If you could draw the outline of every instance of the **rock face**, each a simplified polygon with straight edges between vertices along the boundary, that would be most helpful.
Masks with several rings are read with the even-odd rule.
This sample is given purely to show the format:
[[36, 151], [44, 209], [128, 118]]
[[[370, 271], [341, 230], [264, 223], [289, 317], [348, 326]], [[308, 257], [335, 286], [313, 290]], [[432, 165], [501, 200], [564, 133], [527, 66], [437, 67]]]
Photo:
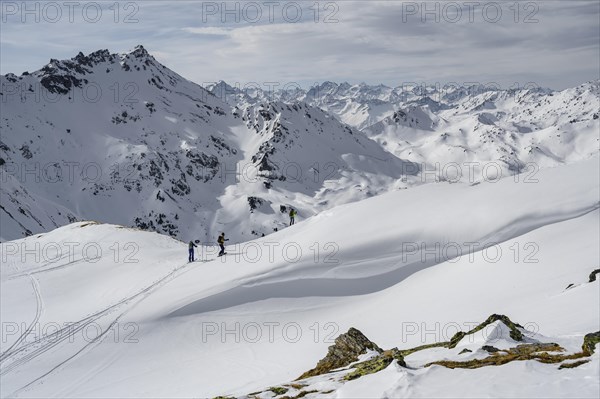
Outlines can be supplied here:
[[328, 352], [326, 356], [318, 362], [316, 367], [302, 374], [298, 379], [302, 379], [323, 374], [335, 369], [347, 366], [352, 363], [357, 361], [359, 355], [367, 353], [367, 350], [374, 350], [382, 354], [383, 350], [370, 340], [361, 332], [354, 328], [350, 328], [347, 332], [337, 337], [334, 344], [328, 348]]

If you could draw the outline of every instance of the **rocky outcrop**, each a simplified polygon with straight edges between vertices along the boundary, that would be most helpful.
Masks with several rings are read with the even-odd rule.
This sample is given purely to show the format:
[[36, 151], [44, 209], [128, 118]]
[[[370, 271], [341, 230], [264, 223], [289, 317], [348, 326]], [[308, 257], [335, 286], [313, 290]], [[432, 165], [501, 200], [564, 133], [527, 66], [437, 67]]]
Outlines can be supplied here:
[[[585, 335], [581, 352], [569, 354], [564, 354], [565, 349], [556, 343], [540, 343], [522, 344], [510, 349], [500, 350], [491, 346], [483, 346], [482, 349], [487, 351], [491, 355], [483, 359], [475, 359], [462, 362], [445, 360], [428, 363], [423, 367], [428, 367], [432, 365], [438, 365], [453, 369], [456, 368], [463, 368], [472, 369], [481, 367], [502, 365], [513, 361], [534, 360], [547, 364], [563, 363], [558, 367], [560, 369], [577, 367], [588, 362], [590, 359], [579, 360], [591, 356], [595, 352], [595, 347], [600, 341], [600, 331]], [[577, 360], [576, 362], [570, 362], [562, 363], [571, 360]]]
[[584, 341], [582, 346], [582, 350], [583, 352], [588, 354], [588, 356], [592, 355], [595, 351], [595, 346], [600, 343], [600, 331], [597, 332], [588, 334], [584, 337]]
[[[396, 348], [384, 351], [357, 329], [351, 328], [335, 340], [334, 345], [329, 347], [327, 355], [317, 363], [316, 367], [306, 372], [294, 382], [244, 396], [244, 398], [276, 398], [281, 399], [300, 398], [312, 393], [327, 395], [336, 390], [323, 391], [318, 389], [321, 379], [311, 380], [310, 377], [326, 374], [328, 380], [335, 381], [340, 386], [345, 383], [385, 369], [395, 361], [400, 367], [408, 367], [404, 357], [422, 350], [439, 347], [453, 349], [465, 336], [477, 333], [492, 323], [501, 322], [509, 329], [509, 335], [514, 341], [525, 342], [524, 328], [504, 315], [494, 314], [470, 331], [457, 333], [448, 341], [434, 343], [404, 350]], [[567, 353], [563, 347], [556, 343], [531, 342], [531, 340], [507, 349], [499, 349], [490, 345], [485, 345], [480, 349], [486, 351], [489, 356], [464, 361], [450, 360], [441, 360], [428, 363], [421, 367], [425, 368], [436, 365], [452, 369], [475, 369], [483, 367], [503, 365], [515, 361], [535, 360], [545, 364], [560, 364], [558, 369], [568, 369], [578, 367], [589, 362], [590, 356], [594, 353], [596, 345], [600, 343], [600, 331], [585, 335], [581, 352]], [[368, 350], [375, 351], [371, 358], [357, 363], [359, 355], [366, 354]], [[458, 355], [474, 352], [465, 348]]]
[[367, 353], [368, 350], [374, 350], [382, 354], [383, 350], [370, 340], [361, 332], [354, 328], [350, 328], [347, 332], [337, 337], [333, 345], [328, 348], [328, 352], [326, 356], [318, 362], [316, 367], [302, 374], [298, 379], [302, 379], [327, 373], [335, 369], [347, 366], [354, 362], [358, 361], [358, 356]]
[[431, 344], [428, 344], [413, 348], [401, 351], [402, 356], [407, 356], [415, 352], [426, 349], [437, 347], [443, 347], [449, 349], [454, 348], [465, 336], [475, 334], [494, 322], [500, 321], [510, 329], [510, 337], [516, 341], [523, 341], [523, 335], [519, 328], [523, 328], [522, 326], [514, 322], [504, 315], [493, 314], [487, 318], [484, 322], [467, 332], [457, 332], [449, 341], [439, 342]]
[[506, 350], [501, 351], [492, 347], [495, 350], [487, 350], [492, 354], [484, 359], [475, 359], [467, 361], [448, 361], [450, 360], [437, 361], [426, 364], [424, 367], [429, 367], [433, 365], [438, 365], [453, 369], [457, 368], [472, 369], [488, 366], [496, 366], [505, 364], [513, 361], [524, 360], [538, 360], [544, 363], [557, 363], [562, 361], [568, 359], [568, 355], [551, 355], [547, 352], [560, 352], [565, 350], [556, 343], [538, 343], [534, 344], [525, 344]]
[[397, 348], [393, 348], [393, 349], [385, 351], [379, 355], [369, 360], [354, 365], [354, 370], [343, 378], [346, 380], [353, 380], [361, 377], [365, 375], [376, 373], [386, 368], [395, 360], [397, 360], [398, 364], [406, 368], [406, 364], [403, 357]]

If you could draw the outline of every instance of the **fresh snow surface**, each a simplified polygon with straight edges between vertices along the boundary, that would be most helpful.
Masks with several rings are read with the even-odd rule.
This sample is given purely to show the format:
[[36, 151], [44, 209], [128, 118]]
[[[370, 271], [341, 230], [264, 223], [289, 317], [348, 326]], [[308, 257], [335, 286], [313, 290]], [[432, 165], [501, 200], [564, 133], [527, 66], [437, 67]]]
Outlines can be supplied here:
[[[465, 332], [494, 313], [505, 314], [528, 329], [528, 339], [559, 344], [569, 351], [578, 351], [585, 334], [600, 330], [600, 282], [588, 283], [589, 272], [598, 268], [600, 166], [597, 156], [574, 164], [540, 170], [534, 183], [510, 178], [475, 185], [438, 183], [392, 192], [332, 208], [270, 235], [250, 241], [229, 241], [226, 256], [217, 259], [215, 247], [201, 247], [199, 261], [187, 264], [187, 244], [165, 236], [108, 224], [74, 223], [49, 232], [1, 244], [0, 304], [3, 324], [0, 390], [1, 397], [212, 397], [220, 395], [241, 396], [293, 381], [325, 355], [334, 338], [354, 326], [382, 348], [408, 348], [449, 339], [459, 328]], [[311, 397], [599, 397], [600, 385], [598, 349], [590, 362], [574, 369], [558, 370], [558, 365], [526, 361], [472, 370], [452, 370], [437, 366], [418, 368], [432, 358], [455, 358], [455, 351], [428, 351], [406, 357], [410, 370], [393, 363], [384, 370], [344, 384], [314, 376], [315, 389], [332, 392]], [[475, 349], [487, 343], [500, 346], [513, 344], [503, 325], [497, 323], [486, 330], [494, 333], [460, 342], [459, 346]]]

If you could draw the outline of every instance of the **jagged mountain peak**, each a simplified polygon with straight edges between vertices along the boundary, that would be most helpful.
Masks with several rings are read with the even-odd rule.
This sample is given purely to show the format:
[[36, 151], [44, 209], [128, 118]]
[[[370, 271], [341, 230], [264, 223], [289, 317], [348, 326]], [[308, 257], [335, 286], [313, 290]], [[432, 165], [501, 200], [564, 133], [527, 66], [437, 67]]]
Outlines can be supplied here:
[[137, 45], [134, 49], [128, 53], [138, 58], [149, 57], [153, 58], [144, 47], [143, 45]]
[[[3, 131], [0, 162], [13, 165], [34, 162], [44, 165], [54, 162], [58, 165], [92, 163], [101, 167], [101, 176], [95, 181], [85, 180], [31, 183], [16, 176], [0, 192], [7, 211], [15, 218], [2, 225], [1, 237], [15, 238], [79, 219], [102, 220], [164, 233], [184, 239], [196, 234], [211, 240], [213, 232], [226, 227], [234, 239], [269, 233], [283, 226], [277, 215], [282, 207], [294, 207], [304, 218], [333, 206], [362, 199], [390, 189], [403, 174], [405, 164], [356, 129], [339, 121], [331, 113], [295, 98], [271, 98], [258, 91], [249, 94], [222, 81], [209, 88], [212, 93], [217, 88], [234, 91], [245, 104], [235, 108], [160, 64], [140, 45], [128, 53], [113, 53], [101, 49], [86, 55], [80, 52], [68, 60], [53, 60], [38, 72], [22, 78], [25, 85], [41, 84], [58, 95], [24, 103], [19, 95], [10, 94], [3, 105], [10, 117], [0, 122]], [[239, 166], [257, 170], [259, 175], [252, 181], [238, 181], [229, 174]], [[82, 100], [81, 93], [93, 84], [104, 94], [93, 101]], [[36, 114], [36, 120], [26, 120], [20, 116]], [[50, 204], [41, 210], [36, 204], [45, 201]], [[304, 199], [299, 203], [289, 200], [299, 195]], [[355, 187], [350, 193], [343, 190], [349, 185]]]
[[[142, 45], [138, 45], [131, 51], [124, 53], [112, 53], [107, 49], [100, 49], [92, 52], [87, 55], [80, 51], [73, 58], [60, 60], [55, 58], [51, 58], [48, 63], [38, 70], [33, 73], [25, 72], [21, 74], [22, 77], [32, 75], [40, 77], [54, 75], [63, 75], [67, 74], [76, 75], [84, 75], [92, 73], [92, 69], [101, 64], [105, 64], [109, 65], [121, 62], [124, 69], [128, 70], [129, 63], [136, 61], [147, 66], [151, 66], [163, 69], [167, 69], [164, 65], [160, 64]], [[13, 76], [10, 72], [6, 77]]]
[[189, 81], [156, 60], [142, 45], [138, 45], [133, 50], [123, 53], [113, 53], [106, 49], [95, 50], [87, 55], [80, 51], [73, 58], [60, 60], [53, 58], [48, 63], [38, 70], [32, 73], [24, 72], [20, 77], [10, 74], [1, 77], [11, 82], [23, 81], [22, 83], [31, 87], [39, 82], [49, 92], [53, 94], [66, 95], [75, 88], [83, 89], [86, 85], [105, 86], [108, 91], [122, 90], [115, 85], [131, 83], [139, 89], [149, 84], [165, 91], [176, 90], [178, 86], [183, 90], [201, 92], [201, 99], [206, 100], [208, 96], [203, 88]]

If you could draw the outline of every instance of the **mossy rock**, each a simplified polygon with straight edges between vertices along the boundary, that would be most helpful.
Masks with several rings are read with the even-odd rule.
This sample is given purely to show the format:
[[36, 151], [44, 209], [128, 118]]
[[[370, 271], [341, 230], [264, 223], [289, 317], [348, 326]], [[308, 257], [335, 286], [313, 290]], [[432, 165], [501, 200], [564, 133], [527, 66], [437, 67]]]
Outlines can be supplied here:
[[524, 338], [519, 328], [523, 328], [520, 324], [514, 323], [511, 319], [504, 315], [492, 314], [485, 321], [466, 333], [464, 332], [457, 332], [451, 339], [448, 344], [448, 348], [453, 349], [465, 336], [474, 334], [480, 331], [489, 325], [495, 322], [500, 321], [508, 327], [510, 331], [509, 335], [513, 340], [521, 342]]
[[568, 369], [575, 368], [581, 365], [588, 363], [591, 360], [587, 359], [583, 359], [585, 360], [581, 360], [574, 362], [568, 363], [564, 363], [559, 366], [559, 370], [562, 369]]
[[359, 355], [367, 353], [367, 350], [374, 350], [382, 354], [383, 350], [365, 336], [358, 330], [354, 328], [350, 328], [347, 333], [342, 334], [336, 338], [334, 344], [328, 348], [328, 352], [326, 356], [318, 362], [316, 367], [302, 374], [297, 380], [302, 379], [327, 373], [335, 369], [347, 366], [357, 361]]
[[405, 357], [411, 354], [422, 350], [439, 347], [450, 348], [450, 342], [440, 342], [436, 343], [423, 345], [417, 347], [404, 350], [401, 350], [400, 353], [403, 357]]
[[449, 349], [455, 348], [458, 344], [465, 336], [473, 334], [483, 329], [489, 325], [497, 321], [500, 321], [506, 325], [510, 330], [510, 335], [512, 339], [519, 342], [523, 341], [523, 335], [519, 329], [524, 327], [514, 322], [504, 315], [493, 314], [487, 318], [484, 322], [467, 332], [457, 332], [449, 341], [423, 345], [410, 349], [399, 351], [404, 357], [416, 352], [427, 349], [439, 347], [443, 347]]
[[394, 347], [394, 349], [386, 351], [372, 359], [359, 363], [355, 365], [355, 370], [348, 374], [343, 378], [346, 380], [353, 380], [361, 377], [365, 375], [376, 373], [386, 368], [395, 360], [404, 367], [406, 367], [403, 357], [398, 349]]
[[272, 387], [268, 389], [270, 391], [277, 395], [282, 395], [288, 392], [288, 389], [283, 387]]
[[489, 353], [496, 353], [500, 351], [499, 349], [493, 346], [487, 345], [485, 345], [481, 347], [481, 349]]
[[585, 335], [584, 340], [582, 347], [583, 352], [588, 353], [589, 356], [595, 352], [595, 347], [599, 342], [600, 344], [600, 331], [596, 332]]
[[513, 361], [536, 360], [540, 362], [549, 364], [562, 362], [566, 360], [573, 360], [588, 356], [585, 352], [581, 352], [572, 354], [556, 354], [547, 352], [564, 352], [564, 349], [556, 343], [537, 343], [533, 344], [521, 344], [516, 347], [494, 353], [483, 359], [475, 359], [463, 362], [457, 361], [439, 361], [428, 363], [423, 367], [428, 367], [432, 365], [438, 365], [453, 369], [457, 368], [472, 369], [489, 366], [497, 366], [506, 364]]

